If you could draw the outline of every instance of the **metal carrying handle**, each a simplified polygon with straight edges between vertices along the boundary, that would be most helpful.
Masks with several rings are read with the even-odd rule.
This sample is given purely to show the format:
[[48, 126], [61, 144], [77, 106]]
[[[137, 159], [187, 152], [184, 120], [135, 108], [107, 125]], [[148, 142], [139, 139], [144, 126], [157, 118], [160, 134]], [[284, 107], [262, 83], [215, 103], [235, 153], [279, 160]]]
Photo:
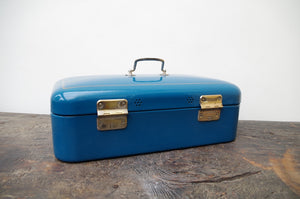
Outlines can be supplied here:
[[165, 76], [167, 76], [166, 71], [165, 69], [164, 71], [164, 60], [159, 58], [142, 58], [135, 60], [133, 69], [128, 71], [128, 76], [136, 76], [132, 73], [136, 70], [137, 64], [140, 61], [160, 61], [162, 63], [161, 68], [162, 74], [160, 75]]

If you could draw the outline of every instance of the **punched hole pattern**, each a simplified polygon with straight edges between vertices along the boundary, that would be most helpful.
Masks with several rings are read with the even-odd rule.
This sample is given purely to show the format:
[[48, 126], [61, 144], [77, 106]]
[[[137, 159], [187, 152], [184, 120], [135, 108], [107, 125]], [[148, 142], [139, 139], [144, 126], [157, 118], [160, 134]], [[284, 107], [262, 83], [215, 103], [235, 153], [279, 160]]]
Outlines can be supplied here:
[[138, 98], [134, 101], [134, 102], [137, 107], [141, 106], [143, 102], [142, 103], [142, 99]]
[[194, 102], [194, 98], [192, 97], [186, 97], [186, 100], [188, 104], [192, 104]]

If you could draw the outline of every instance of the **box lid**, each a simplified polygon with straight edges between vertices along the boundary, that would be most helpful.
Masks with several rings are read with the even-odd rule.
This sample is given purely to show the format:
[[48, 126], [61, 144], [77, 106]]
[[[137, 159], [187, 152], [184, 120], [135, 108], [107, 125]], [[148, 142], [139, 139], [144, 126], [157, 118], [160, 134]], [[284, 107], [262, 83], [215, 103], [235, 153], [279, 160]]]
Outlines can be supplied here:
[[199, 77], [175, 75], [161, 76], [157, 75], [139, 76], [120, 76], [88, 76], [68, 78], [58, 81], [55, 85], [51, 98], [51, 112], [58, 115], [74, 115], [97, 114], [97, 108], [96, 104], [99, 99], [127, 99], [128, 103], [128, 111], [142, 111], [153, 110], [172, 109], [200, 107], [199, 102], [200, 96], [207, 95], [221, 94], [223, 98], [223, 106], [236, 105], [240, 103], [240, 89], [236, 86], [230, 83], [223, 81], [214, 79]]

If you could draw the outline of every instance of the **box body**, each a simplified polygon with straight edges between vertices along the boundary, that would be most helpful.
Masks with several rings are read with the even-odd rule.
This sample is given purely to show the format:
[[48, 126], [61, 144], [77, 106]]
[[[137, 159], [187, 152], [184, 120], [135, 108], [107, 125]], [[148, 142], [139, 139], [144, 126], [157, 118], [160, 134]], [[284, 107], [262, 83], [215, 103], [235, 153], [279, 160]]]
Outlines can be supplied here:
[[[69, 78], [61, 80], [55, 85], [51, 99], [51, 112], [54, 153], [59, 160], [70, 162], [77, 162], [137, 154], [183, 148], [211, 144], [233, 141], [236, 136], [240, 99], [240, 89], [234, 85], [223, 81], [199, 77], [183, 76], [133, 76], [96, 76]], [[121, 129], [102, 131], [97, 128], [97, 101], [108, 99], [127, 99], [128, 105], [127, 126]], [[199, 121], [199, 111], [204, 108], [200, 106], [200, 97], [206, 95], [221, 95], [223, 104], [218, 120], [209, 121]]]

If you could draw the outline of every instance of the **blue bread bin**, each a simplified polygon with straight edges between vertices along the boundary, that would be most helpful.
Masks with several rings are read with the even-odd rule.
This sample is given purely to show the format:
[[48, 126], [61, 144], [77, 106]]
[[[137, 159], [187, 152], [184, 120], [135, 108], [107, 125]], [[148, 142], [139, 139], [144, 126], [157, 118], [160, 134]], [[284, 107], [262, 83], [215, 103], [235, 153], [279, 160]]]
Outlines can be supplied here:
[[[54, 154], [59, 160], [67, 162], [78, 162], [130, 155], [213, 144], [233, 141], [236, 137], [241, 92], [238, 87], [225, 81], [200, 77], [177, 75], [167, 75], [164, 69], [164, 60], [156, 58], [143, 58], [135, 61], [133, 70], [130, 70], [128, 75], [108, 76], [87, 76], [62, 79], [55, 84], [51, 98], [51, 116]], [[139, 61], [158, 61], [162, 62], [161, 75], [133, 75]]]

